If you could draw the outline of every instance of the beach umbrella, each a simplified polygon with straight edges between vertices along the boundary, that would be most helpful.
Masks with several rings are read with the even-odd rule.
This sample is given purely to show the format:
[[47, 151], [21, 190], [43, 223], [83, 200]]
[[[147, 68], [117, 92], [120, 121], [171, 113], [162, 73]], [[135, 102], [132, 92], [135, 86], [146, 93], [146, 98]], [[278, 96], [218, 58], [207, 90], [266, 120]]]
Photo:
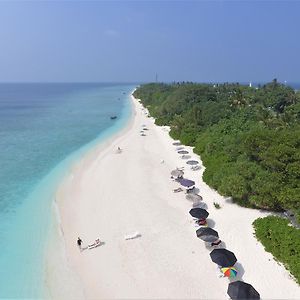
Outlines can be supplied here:
[[197, 237], [201, 239], [206, 242], [210, 242], [210, 243], [214, 242], [219, 239], [218, 232], [209, 227], [200, 227], [196, 232]]
[[183, 150], [185, 148], [182, 146], [178, 146], [180, 147], [176, 147], [177, 152], [179, 150]]
[[209, 214], [205, 209], [199, 208], [192, 208], [189, 212], [192, 217], [199, 219], [205, 219], [207, 218]]
[[192, 157], [189, 155], [183, 155], [182, 154], [181, 159], [190, 159]]
[[181, 146], [181, 143], [179, 142], [173, 142], [173, 145], [176, 146]]
[[196, 184], [195, 183], [195, 182], [191, 180], [183, 178], [179, 178], [181, 179], [178, 179], [178, 181], [182, 186], [186, 187], [190, 187]]
[[195, 207], [198, 207], [205, 208], [205, 203], [201, 202], [202, 201], [202, 197], [199, 195], [190, 193], [186, 195], [186, 199], [192, 202], [194, 204], [191, 206]]
[[184, 174], [185, 173], [181, 170], [176, 169], [171, 171], [171, 175], [175, 177], [182, 177]]
[[242, 299], [260, 299], [260, 294], [256, 291], [252, 285], [241, 281], [237, 281], [230, 283], [228, 286], [227, 294], [229, 295], [231, 299], [235, 300]]
[[190, 165], [196, 165], [200, 162], [194, 160], [190, 160], [190, 161], [185, 162]]
[[226, 277], [231, 278], [235, 278], [237, 274], [237, 272], [236, 268], [232, 267], [223, 267], [225, 268], [221, 268], [221, 270], [225, 276]]
[[193, 208], [201, 208], [206, 209], [207, 207], [205, 203], [198, 201], [194, 201], [192, 205]]
[[196, 194], [188, 194], [187, 196], [186, 194], [186, 199], [193, 202], [198, 201], [202, 201], [203, 199], [200, 195]]
[[231, 267], [235, 264], [237, 260], [233, 252], [230, 251], [226, 249], [214, 249], [210, 254], [210, 256], [213, 262], [214, 262], [220, 266], [223, 267]]
[[189, 152], [185, 150], [182, 150], [178, 151], [178, 154], [188, 154]]

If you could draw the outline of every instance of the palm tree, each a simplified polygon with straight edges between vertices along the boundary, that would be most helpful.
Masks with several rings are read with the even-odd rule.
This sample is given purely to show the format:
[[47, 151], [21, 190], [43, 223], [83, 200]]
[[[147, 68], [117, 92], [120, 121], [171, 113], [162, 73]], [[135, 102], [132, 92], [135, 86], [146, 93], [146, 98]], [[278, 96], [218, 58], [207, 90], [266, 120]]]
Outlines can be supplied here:
[[246, 106], [248, 103], [248, 102], [245, 96], [240, 88], [239, 88], [234, 91], [233, 95], [231, 95], [230, 100], [230, 106], [232, 107], [241, 109], [241, 108]]

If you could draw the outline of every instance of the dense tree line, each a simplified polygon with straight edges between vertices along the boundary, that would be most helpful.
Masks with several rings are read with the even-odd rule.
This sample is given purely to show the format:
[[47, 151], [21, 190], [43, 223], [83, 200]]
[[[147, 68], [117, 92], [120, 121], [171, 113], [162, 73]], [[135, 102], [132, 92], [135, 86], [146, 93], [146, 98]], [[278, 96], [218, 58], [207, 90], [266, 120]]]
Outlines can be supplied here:
[[205, 181], [223, 195], [230, 196], [237, 202], [245, 206], [269, 209], [279, 211], [288, 209], [293, 211], [300, 217], [300, 94], [289, 87], [279, 83], [275, 78], [272, 82], [258, 87], [250, 87], [237, 84], [215, 84], [175, 83], [171, 84], [155, 83], [142, 85], [135, 92], [135, 97], [140, 99], [154, 117], [158, 125], [171, 125], [171, 137], [179, 139], [184, 143], [195, 147], [195, 152], [200, 154], [206, 169], [203, 176]]

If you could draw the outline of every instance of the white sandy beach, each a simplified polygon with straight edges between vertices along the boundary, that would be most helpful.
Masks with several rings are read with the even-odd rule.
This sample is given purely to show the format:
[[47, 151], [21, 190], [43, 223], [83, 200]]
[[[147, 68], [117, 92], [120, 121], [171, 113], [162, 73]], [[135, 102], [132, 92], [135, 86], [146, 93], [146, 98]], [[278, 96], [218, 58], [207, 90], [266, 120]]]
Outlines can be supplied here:
[[[166, 128], [154, 125], [154, 120], [145, 116], [138, 101], [133, 99], [134, 117], [127, 129], [105, 147], [101, 145], [90, 153], [72, 169], [71, 173], [57, 192], [57, 200], [69, 266], [79, 279], [78, 283], [87, 299], [120, 298], [187, 298], [210, 299], [228, 299], [227, 288], [229, 282], [228, 278], [218, 278], [215, 265], [211, 260], [209, 255], [210, 251], [201, 240], [196, 237], [196, 229], [189, 214], [191, 203], [185, 199], [185, 192], [173, 193], [173, 189], [180, 185], [170, 179], [170, 172], [177, 167], [185, 166], [185, 177], [195, 181], [209, 212], [209, 225], [219, 232], [221, 240], [225, 242], [227, 249], [234, 252], [238, 260], [237, 268], [244, 281], [252, 284], [260, 294], [262, 299], [300, 299], [300, 288], [290, 277], [287, 271], [274, 260], [271, 255], [265, 252], [262, 246], [253, 236], [252, 221], [267, 214], [259, 211], [243, 208], [231, 203], [206, 185], [201, 179], [204, 168], [198, 171], [192, 171], [176, 151], [176, 147], [172, 145], [173, 140], [169, 136]], [[98, 238], [105, 243], [97, 248], [80, 252], [76, 244], [78, 235], [82, 238], [84, 247]], [[124, 236], [136, 231], [142, 235], [138, 238], [125, 241]], [[141, 124], [146, 125], [149, 129], [146, 136], [140, 136]], [[201, 159], [189, 147], [185, 147], [197, 161]], [[212, 202], [219, 202], [222, 208], [217, 211]], [[122, 153], [116, 154], [117, 146], [123, 149]]]

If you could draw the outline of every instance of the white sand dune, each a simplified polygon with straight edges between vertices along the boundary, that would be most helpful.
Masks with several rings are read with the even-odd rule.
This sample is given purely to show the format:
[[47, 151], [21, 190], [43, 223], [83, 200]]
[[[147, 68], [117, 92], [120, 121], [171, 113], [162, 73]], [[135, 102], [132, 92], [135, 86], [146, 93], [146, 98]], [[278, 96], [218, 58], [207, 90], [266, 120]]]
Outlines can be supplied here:
[[[127, 130], [105, 147], [101, 146], [90, 153], [76, 166], [60, 188], [57, 195], [67, 256], [70, 267], [78, 277], [86, 298], [92, 299], [109, 298], [187, 298], [210, 299], [228, 299], [227, 288], [229, 280], [225, 278], [218, 278], [215, 265], [209, 257], [210, 250], [196, 237], [195, 228], [189, 213], [191, 203], [185, 199], [185, 193], [173, 193], [173, 189], [179, 186], [170, 179], [170, 171], [176, 167], [185, 166], [185, 177], [195, 180], [210, 213], [209, 224], [215, 228], [228, 249], [235, 253], [239, 263], [237, 266], [244, 281], [251, 283], [260, 293], [263, 299], [300, 299], [300, 288], [290, 277], [285, 269], [273, 260], [253, 236], [253, 229], [251, 224], [255, 219], [267, 215], [259, 211], [243, 208], [231, 203], [219, 195], [202, 181], [201, 177], [204, 167], [199, 171], [192, 171], [178, 155], [166, 128], [155, 126], [152, 118], [147, 118], [141, 109], [141, 105], [133, 98], [135, 115]], [[82, 238], [85, 246], [98, 238], [105, 243], [99, 247], [81, 252], [76, 245], [78, 235]], [[145, 136], [139, 136], [143, 123], [149, 128]], [[218, 210], [212, 206], [215, 200], [223, 207]], [[125, 236], [140, 233], [136, 238], [127, 240]], [[184, 147], [191, 152], [192, 158], [199, 160], [189, 147]], [[116, 154], [118, 145], [123, 149], [122, 153]]]

